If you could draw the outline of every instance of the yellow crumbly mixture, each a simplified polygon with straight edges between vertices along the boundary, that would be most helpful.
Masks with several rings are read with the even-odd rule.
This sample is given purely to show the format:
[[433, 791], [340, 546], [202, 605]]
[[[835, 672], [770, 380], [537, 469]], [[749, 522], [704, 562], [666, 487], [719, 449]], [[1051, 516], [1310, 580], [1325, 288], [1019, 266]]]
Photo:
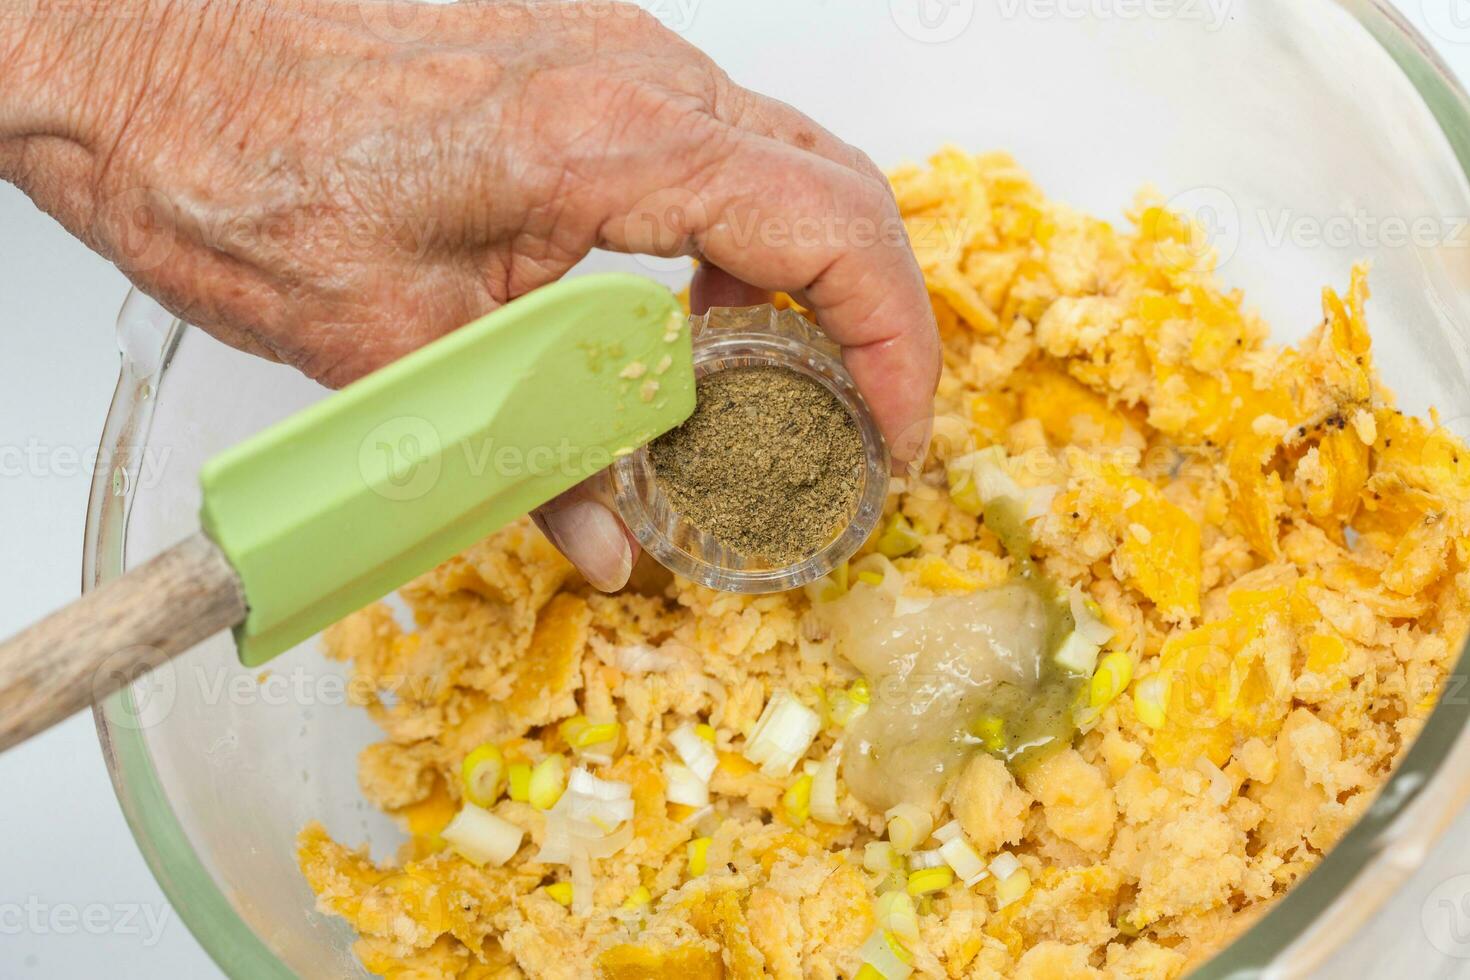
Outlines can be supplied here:
[[[948, 152], [891, 176], [940, 321], [946, 351], [935, 443], [925, 474], [888, 500], [917, 532], [917, 548], [897, 560], [908, 596], [962, 593], [1003, 583], [1015, 564], [969, 503], [947, 492], [946, 463], [980, 446], [1002, 444], [1017, 483], [1054, 489], [1031, 529], [1040, 570], [1092, 597], [1132, 670], [1121, 693], [1094, 684], [1075, 742], [1017, 775], [981, 751], [951, 784], [934, 826], [956, 819], [979, 854], [1013, 853], [1024, 874], [951, 885], [917, 900], [918, 938], [905, 941], [919, 976], [1169, 978], [1213, 955], [1310, 870], [1359, 815], [1421, 726], [1466, 632], [1470, 454], [1443, 428], [1399, 414], [1374, 375], [1364, 317], [1366, 270], [1353, 268], [1345, 293], [1323, 290], [1323, 322], [1297, 349], [1267, 346], [1267, 325], [1215, 285], [1200, 231], [1143, 196], [1124, 231], [1045, 199], [1010, 157]], [[299, 862], [323, 909], [351, 923], [366, 968], [389, 977], [853, 977], [860, 972], [883, 874], [863, 868], [864, 844], [883, 838], [884, 820], [838, 787], [846, 822], [818, 823], [787, 790], [803, 777], [766, 778], [740, 754], [767, 700], [779, 688], [822, 710], [856, 678], [811, 632], [806, 591], [746, 599], [655, 577], [616, 596], [592, 592], [528, 524], [503, 531], [402, 589], [418, 628], [405, 633], [385, 606], [368, 607], [330, 629], [325, 644], [374, 695], [365, 706], [388, 736], [361, 754], [361, 789], [411, 835], [395, 865], [378, 864], [311, 825], [300, 834]], [[576, 714], [623, 726], [613, 760], [592, 771], [632, 785], [634, 840], [614, 857], [594, 861], [594, 913], [579, 917], [566, 906], [567, 867], [531, 862], [545, 831], [542, 811], [502, 795], [492, 811], [529, 832], [520, 852], [503, 867], [473, 866], [437, 836], [461, 806], [461, 760], [485, 742], [526, 763], [569, 750], [557, 723]], [[711, 781], [713, 814], [665, 803], [666, 733], [686, 720], [713, 726], [721, 762]], [[825, 759], [842, 730], [829, 710], [806, 759]], [[691, 868], [689, 842], [710, 837], [704, 866]]]

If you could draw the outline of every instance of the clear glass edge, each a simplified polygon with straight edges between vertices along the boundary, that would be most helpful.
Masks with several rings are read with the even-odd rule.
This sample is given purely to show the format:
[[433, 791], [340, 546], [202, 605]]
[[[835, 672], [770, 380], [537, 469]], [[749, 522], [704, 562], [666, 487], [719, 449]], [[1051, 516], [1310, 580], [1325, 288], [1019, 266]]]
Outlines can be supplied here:
[[[137, 717], [131, 688], [124, 688], [93, 708], [102, 753], [123, 815], [151, 872], [174, 909], [201, 946], [226, 975], [239, 980], [290, 980], [295, 976], [240, 917], [197, 856], [164, 791], [141, 731], [134, 726], [112, 724], [110, 716]], [[122, 343], [119, 374], [98, 449], [114, 465], [96, 468], [90, 490], [84, 535], [82, 589], [84, 593], [120, 575], [125, 567], [126, 527], [137, 484], [138, 468], [149, 434], [156, 397], [185, 325], [173, 318], [168, 329], [154, 338], [129, 337]], [[130, 308], [148, 300], [134, 290], [125, 299], [118, 326], [120, 332], [133, 329], [127, 318]]]
[[[1237, 980], [1302, 976], [1337, 947], [1337, 941], [1372, 914], [1413, 871], [1470, 794], [1470, 786], [1436, 786], [1431, 777], [1452, 754], [1470, 755], [1470, 704], [1440, 703], [1366, 812], [1311, 873], [1225, 949], [1190, 974], [1192, 980]], [[125, 689], [94, 708], [99, 739], [121, 808], [150, 869], [183, 921], [223, 972], [233, 978], [288, 978], [295, 976], [239, 917], [195, 853], [163, 792], [140, 731], [108, 722], [109, 710], [131, 711], [131, 690]], [[1389, 54], [1424, 100], [1470, 181], [1470, 99], [1425, 39], [1384, 0], [1337, 0]], [[133, 489], [128, 485], [115, 534], [104, 535], [112, 479], [99, 472], [90, 492], [84, 546], [84, 592], [122, 573], [122, 542]], [[125, 355], [99, 447], [104, 454], [123, 447], [118, 438], [128, 432], [145, 441], [152, 405], [142, 406], [125, 385], [134, 375]], [[165, 339], [152, 391], [157, 392], [166, 373], [168, 358], [184, 326], [176, 321]], [[1464, 684], [1470, 676], [1470, 648], [1467, 644], [1446, 683]], [[1372, 875], [1362, 874], [1371, 859], [1394, 851], [1400, 856], [1397, 862], [1381, 862]], [[1330, 908], [1341, 916], [1331, 923], [1323, 913]]]
[[[1327, 959], [1360, 925], [1368, 920], [1422, 864], [1429, 850], [1470, 797], [1470, 781], [1433, 780], [1452, 756], [1470, 757], [1470, 704], [1441, 701], [1365, 812], [1313, 870], [1232, 943], [1190, 974], [1191, 980], [1235, 980], [1303, 977]], [[1429, 43], [1387, 0], [1336, 0], [1389, 55], [1421, 97], [1441, 129], [1466, 179], [1470, 182], [1470, 98]], [[1466, 642], [1444, 688], [1461, 691], [1470, 673], [1470, 644]]]

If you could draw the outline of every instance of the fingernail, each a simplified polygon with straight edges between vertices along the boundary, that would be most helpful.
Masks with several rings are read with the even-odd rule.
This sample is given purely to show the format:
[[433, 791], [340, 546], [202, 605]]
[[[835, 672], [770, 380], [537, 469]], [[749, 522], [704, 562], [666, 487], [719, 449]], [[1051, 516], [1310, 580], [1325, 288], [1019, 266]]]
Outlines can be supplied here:
[[632, 552], [626, 536], [618, 519], [607, 507], [595, 501], [583, 500], [545, 514], [544, 519], [553, 542], [595, 588], [605, 592], [613, 592], [626, 585], [632, 569]]
[[910, 474], [916, 469], [922, 469], [927, 458], [933, 434], [933, 425], [931, 420], [926, 420], [916, 427], [911, 427], [904, 431], [890, 446], [893, 470], [896, 476]]

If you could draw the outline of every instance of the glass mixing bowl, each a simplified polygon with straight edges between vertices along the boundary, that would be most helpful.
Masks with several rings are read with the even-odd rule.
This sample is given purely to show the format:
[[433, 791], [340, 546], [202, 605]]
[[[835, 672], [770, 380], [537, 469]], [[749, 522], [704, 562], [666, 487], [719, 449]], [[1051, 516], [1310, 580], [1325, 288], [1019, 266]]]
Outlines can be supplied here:
[[[1297, 339], [1317, 322], [1319, 287], [1345, 285], [1352, 260], [1373, 260], [1371, 314], [1379, 367], [1406, 409], [1420, 414], [1434, 404], [1451, 425], [1470, 417], [1470, 258], [1462, 220], [1470, 214], [1470, 118], [1465, 97], [1426, 45], [1385, 6], [1366, 0], [1181, 0], [1176, 4], [1060, 4], [1018, 0], [898, 0], [860, 5], [798, 4], [777, 0], [701, 4], [660, 0], [658, 6], [690, 40], [711, 52], [737, 80], [797, 104], [887, 166], [926, 155], [943, 144], [1010, 150], [1054, 197], [1116, 220], [1141, 182], [1150, 182], [1213, 230], [1227, 283], [1242, 287], [1284, 340]], [[361, 976], [345, 924], [318, 914], [293, 861], [293, 837], [304, 823], [320, 818], [334, 835], [388, 854], [400, 837], [389, 821], [360, 800], [355, 773], [356, 753], [378, 735], [364, 713], [347, 704], [341, 670], [305, 643], [256, 675], [237, 666], [228, 637], [219, 636], [98, 708], [99, 734], [123, 809], [151, 866], [180, 915], [227, 973], [239, 978]], [[136, 298], [124, 310], [122, 375], [101, 447], [118, 465], [93, 487], [84, 578], [91, 587], [196, 529], [197, 467], [206, 457], [324, 394], [292, 371], [232, 352]], [[1351, 932], [1415, 866], [1470, 790], [1470, 701], [1444, 698], [1372, 809], [1308, 879], [1199, 974], [1204, 976], [1299, 975]], [[677, 282], [687, 273], [666, 263], [598, 255], [586, 267], [651, 272]]]

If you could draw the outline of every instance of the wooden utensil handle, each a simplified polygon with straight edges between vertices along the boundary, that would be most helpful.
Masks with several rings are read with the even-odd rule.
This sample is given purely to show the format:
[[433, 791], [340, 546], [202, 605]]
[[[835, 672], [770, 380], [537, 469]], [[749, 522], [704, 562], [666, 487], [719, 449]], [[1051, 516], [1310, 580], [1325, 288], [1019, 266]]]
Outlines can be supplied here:
[[244, 620], [247, 607], [238, 577], [216, 545], [199, 532], [140, 566], [89, 593], [0, 644], [0, 752], [24, 740], [102, 698], [211, 635]]

